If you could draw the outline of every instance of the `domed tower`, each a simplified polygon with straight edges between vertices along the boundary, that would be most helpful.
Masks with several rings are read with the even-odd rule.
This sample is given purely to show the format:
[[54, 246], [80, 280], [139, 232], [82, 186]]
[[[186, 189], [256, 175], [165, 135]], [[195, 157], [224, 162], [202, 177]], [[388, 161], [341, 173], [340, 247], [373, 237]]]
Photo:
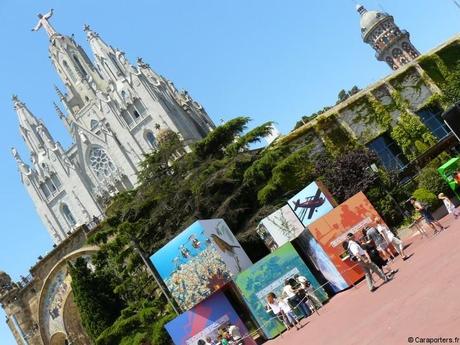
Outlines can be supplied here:
[[380, 61], [385, 61], [394, 70], [408, 63], [418, 57], [420, 54], [416, 48], [412, 44], [410, 40], [410, 34], [405, 30], [400, 30], [398, 26], [394, 23], [394, 18], [390, 15], [384, 12], [372, 11], [368, 11], [361, 5], [357, 5], [357, 10], [361, 17], [360, 24], [363, 41], [371, 46], [376, 52], [376, 58]]

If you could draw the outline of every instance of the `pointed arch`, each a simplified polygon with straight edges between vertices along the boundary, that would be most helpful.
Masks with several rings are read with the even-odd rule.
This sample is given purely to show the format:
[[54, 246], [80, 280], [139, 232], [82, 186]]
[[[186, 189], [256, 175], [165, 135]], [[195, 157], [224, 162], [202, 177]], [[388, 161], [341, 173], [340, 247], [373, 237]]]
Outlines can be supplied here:
[[72, 81], [76, 81], [76, 78], [74, 73], [69, 65], [66, 60], [63, 60], [62, 65], [63, 63], [64, 68], [66, 71], [69, 77], [70, 77]]
[[92, 131], [98, 128], [99, 124], [99, 121], [98, 121], [94, 119], [93, 118], [90, 122], [90, 128]]
[[88, 76], [87, 75], [86, 69], [83, 66], [78, 58], [74, 53], [72, 56], [78, 68], [84, 77]]
[[114, 54], [112, 53], [110, 53], [108, 54], [110, 59], [112, 63], [115, 67], [119, 75], [123, 75], [123, 71], [122, 71]]
[[153, 149], [157, 148], [158, 144], [155, 136], [151, 130], [146, 130], [144, 133], [144, 137], [149, 146]]
[[69, 226], [74, 227], [77, 223], [75, 218], [70, 210], [70, 209], [66, 203], [61, 203], [60, 210], [61, 208], [61, 212]]

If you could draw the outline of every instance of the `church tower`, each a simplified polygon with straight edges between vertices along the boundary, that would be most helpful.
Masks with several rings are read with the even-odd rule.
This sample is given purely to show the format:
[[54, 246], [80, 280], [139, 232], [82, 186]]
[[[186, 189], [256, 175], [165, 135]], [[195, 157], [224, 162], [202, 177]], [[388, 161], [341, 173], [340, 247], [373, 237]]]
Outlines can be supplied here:
[[384, 12], [372, 11], [368, 11], [361, 5], [357, 5], [357, 10], [361, 17], [360, 24], [363, 41], [371, 46], [376, 51], [375, 56], [380, 61], [384, 61], [394, 70], [408, 63], [418, 57], [420, 54], [416, 48], [412, 44], [410, 40], [410, 34], [406, 30], [402, 30], [396, 25], [392, 16]]
[[108, 202], [119, 192], [134, 188], [137, 184], [137, 175], [144, 155], [156, 149], [158, 136], [165, 131], [174, 131], [188, 146], [201, 139], [215, 127], [203, 107], [191, 98], [187, 91], [178, 91], [173, 83], [151, 69], [140, 57], [135, 65], [130, 63], [123, 52], [110, 46], [86, 24], [84, 30], [94, 57], [93, 62], [74, 38], [57, 32], [50, 23], [53, 10], [44, 15], [38, 14], [39, 20], [33, 31], [44, 30], [49, 39], [49, 56], [65, 88], [62, 92], [56, 85], [56, 92], [65, 109], [55, 104], [56, 111], [72, 138], [73, 145], [65, 151], [53, 138], [42, 121], [36, 118], [23, 102], [14, 96], [13, 101], [19, 120], [20, 131], [31, 155], [31, 165], [26, 165], [15, 148], [13, 152], [23, 182], [36, 207], [40, 217], [56, 243], [60, 243], [77, 226], [88, 223], [95, 217], [101, 218]]
[[13, 96], [13, 104], [18, 116], [22, 136], [29, 150], [32, 166], [27, 165], [22, 159], [16, 149], [12, 147], [12, 153], [17, 163], [21, 178], [31, 198], [42, 221], [47, 228], [52, 239], [55, 243], [59, 243], [63, 240], [78, 226], [90, 222], [93, 218], [101, 216], [102, 210], [91, 193], [91, 181], [85, 178], [82, 170], [62, 147], [59, 142], [55, 141], [42, 121], [36, 118], [23, 102], [17, 96]]

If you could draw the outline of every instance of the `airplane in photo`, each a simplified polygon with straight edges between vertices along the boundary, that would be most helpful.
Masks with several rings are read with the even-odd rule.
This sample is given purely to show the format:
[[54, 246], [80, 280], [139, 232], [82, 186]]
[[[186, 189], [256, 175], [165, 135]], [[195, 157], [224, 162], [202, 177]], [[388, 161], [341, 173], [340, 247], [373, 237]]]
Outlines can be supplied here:
[[[319, 188], [314, 196], [312, 196], [306, 197], [304, 201], [298, 200], [294, 202], [294, 211], [295, 211], [299, 208], [303, 209], [299, 211], [299, 217], [302, 223], [307, 215], [307, 220], [308, 219], [311, 219], [313, 215], [317, 208], [323, 205], [325, 201], [325, 197], [321, 197], [321, 191]], [[309, 210], [308, 217], [307, 214], [308, 210]]]

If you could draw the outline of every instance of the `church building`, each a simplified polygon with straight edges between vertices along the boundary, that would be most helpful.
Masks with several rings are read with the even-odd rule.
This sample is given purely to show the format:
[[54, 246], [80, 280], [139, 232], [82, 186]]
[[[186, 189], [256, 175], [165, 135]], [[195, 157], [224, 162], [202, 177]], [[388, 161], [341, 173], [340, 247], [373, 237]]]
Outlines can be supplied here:
[[12, 149], [13, 156], [17, 162], [21, 179], [34, 203], [37, 211], [54, 242], [58, 245], [77, 227], [102, 217], [107, 203], [117, 192], [131, 189], [136, 186], [139, 164], [145, 155], [155, 149], [159, 137], [166, 131], [173, 131], [188, 145], [202, 138], [216, 126], [200, 104], [193, 100], [186, 91], [178, 91], [173, 83], [155, 72], [140, 57], [135, 65], [130, 63], [123, 52], [112, 47], [86, 25], [84, 28], [94, 59], [90, 59], [81, 46], [76, 43], [73, 37], [58, 33], [50, 23], [51, 12], [40, 16], [35, 31], [45, 31], [49, 41], [49, 55], [52, 63], [66, 88], [65, 93], [56, 86], [56, 92], [65, 110], [55, 104], [56, 111], [72, 138], [73, 144], [66, 150], [53, 137], [42, 120], [36, 117], [23, 101], [17, 96], [13, 96], [13, 104], [19, 120], [19, 131], [30, 152], [30, 165], [23, 160], [16, 149]]

